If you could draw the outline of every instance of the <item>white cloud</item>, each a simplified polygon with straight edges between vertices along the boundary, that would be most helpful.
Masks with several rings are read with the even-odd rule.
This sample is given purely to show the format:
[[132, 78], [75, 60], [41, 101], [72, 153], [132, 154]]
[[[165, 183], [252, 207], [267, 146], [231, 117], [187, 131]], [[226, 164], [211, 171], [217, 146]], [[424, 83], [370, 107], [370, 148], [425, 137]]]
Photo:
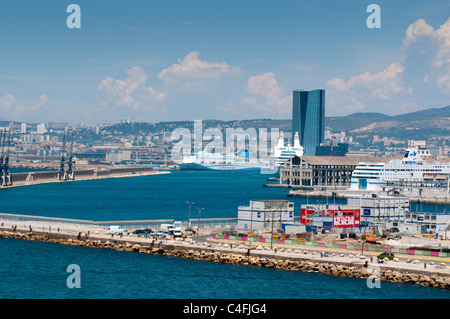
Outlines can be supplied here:
[[327, 82], [327, 87], [333, 87], [338, 91], [346, 91], [350, 89], [347, 85], [347, 83], [344, 79], [338, 78], [333, 78]]
[[405, 37], [403, 40], [403, 45], [408, 46], [416, 42], [422, 37], [428, 37], [434, 34], [434, 29], [432, 26], [428, 25], [424, 19], [419, 19], [408, 27], [405, 33]]
[[410, 92], [410, 90], [405, 88], [402, 83], [400, 76], [404, 71], [404, 67], [400, 63], [395, 63], [388, 66], [385, 70], [372, 74], [367, 72], [351, 77], [348, 81], [338, 78], [333, 78], [327, 82], [327, 87], [334, 91], [348, 91], [360, 87], [364, 87], [371, 91], [373, 96], [383, 97], [383, 99], [387, 99], [386, 93]]
[[14, 95], [8, 94], [1, 98], [0, 99], [0, 108], [3, 110], [8, 110], [16, 103], [16, 99]]
[[145, 86], [149, 75], [137, 66], [126, 71], [128, 75], [127, 80], [115, 80], [110, 77], [102, 80], [97, 90], [104, 92], [106, 95], [106, 99], [101, 103], [105, 106], [112, 104], [112, 105], [122, 107], [128, 107], [135, 110], [145, 110], [150, 111], [161, 110], [162, 106], [158, 106], [158, 103], [165, 99], [165, 94], [156, 90], [150, 86]]
[[272, 72], [269, 72], [264, 74], [250, 77], [247, 84], [247, 91], [253, 96], [244, 98], [240, 101], [243, 105], [248, 106], [255, 110], [268, 114], [281, 115], [285, 115], [289, 113], [291, 109], [292, 99], [291, 95], [287, 95], [282, 87], [280, 87]]
[[380, 104], [380, 101], [385, 101], [390, 100], [394, 97], [400, 95], [412, 95], [412, 89], [404, 85], [402, 75], [405, 69], [400, 63], [395, 63], [390, 65], [385, 69], [377, 73], [366, 72], [352, 77], [346, 81], [340, 78], [333, 78], [327, 82], [327, 105], [330, 106], [332, 111], [364, 111], [367, 106], [374, 102]]
[[49, 97], [45, 94], [41, 95], [38, 102], [30, 105], [25, 104], [21, 103], [18, 103], [16, 97], [11, 94], [7, 94], [0, 98], [0, 112], [2, 113], [2, 117], [6, 119], [20, 119], [34, 114], [38, 110], [40, 109], [49, 102]]
[[[446, 22], [436, 29], [428, 24], [425, 20], [419, 19], [407, 27], [403, 41], [403, 49], [405, 53], [405, 60], [392, 63], [381, 71], [373, 73], [367, 72], [352, 76], [348, 79], [334, 78], [327, 82], [327, 109], [336, 114], [343, 114], [357, 110], [363, 111], [384, 112], [388, 114], [396, 114], [416, 110], [420, 107], [437, 107], [447, 105], [450, 92], [450, 17]], [[431, 100], [435, 101], [433, 105], [429, 104]]]
[[[427, 66], [426, 74], [420, 74], [422, 78], [426, 77], [428, 83], [435, 85], [446, 95], [450, 95], [450, 77], [447, 75], [450, 74], [450, 18], [436, 30], [431, 26], [427, 24], [425, 20], [419, 19], [408, 27], [403, 42], [409, 56], [414, 58], [415, 65], [419, 61]], [[416, 67], [412, 64], [407, 67], [413, 68]]]
[[233, 67], [224, 62], [212, 62], [204, 61], [199, 59], [199, 52], [193, 51], [188, 54], [181, 60], [167, 68], [162, 70], [158, 75], [158, 78], [167, 84], [174, 84], [179, 89], [194, 89], [197, 91], [202, 91], [210, 86], [211, 81], [215, 81], [225, 76], [234, 76], [242, 74], [239, 67]]
[[[206, 100], [213, 98], [216, 103], [219, 95], [215, 88], [223, 89], [229, 86], [221, 82], [222, 78], [241, 74], [240, 68], [230, 66], [224, 62], [208, 62], [199, 59], [199, 52], [194, 51], [188, 54], [182, 59], [159, 72], [156, 83], [151, 86], [148, 85], [149, 76], [143, 69], [137, 66], [126, 71], [128, 76], [125, 80], [108, 77], [102, 79], [98, 87], [98, 91], [104, 94], [101, 104], [103, 108], [110, 107], [123, 107], [135, 112], [141, 112], [166, 113], [169, 109], [170, 102], [170, 111], [174, 112], [180, 116], [186, 112], [200, 112], [204, 115]], [[195, 102], [190, 101], [198, 92], [202, 93], [202, 100], [198, 100], [198, 95]], [[154, 85], [163, 85], [163, 90], [155, 89]], [[184, 103], [179, 103], [180, 99]]]
[[39, 109], [49, 101], [48, 95], [44, 94], [40, 96], [39, 102], [31, 106], [31, 110], [37, 110]]

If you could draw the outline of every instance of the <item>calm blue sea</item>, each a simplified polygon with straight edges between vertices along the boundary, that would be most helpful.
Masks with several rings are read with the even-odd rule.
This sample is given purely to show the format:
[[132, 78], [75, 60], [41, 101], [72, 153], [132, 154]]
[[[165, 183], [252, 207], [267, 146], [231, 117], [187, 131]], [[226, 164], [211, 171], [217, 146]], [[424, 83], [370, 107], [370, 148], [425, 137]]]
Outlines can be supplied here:
[[[73, 299], [103, 299], [191, 299], [268, 299], [351, 299], [355, 298], [374, 299], [393, 299], [450, 298], [450, 291], [413, 285], [381, 282], [381, 289], [368, 289], [365, 280], [336, 277], [321, 274], [293, 272], [238, 265], [230, 265], [152, 255], [77, 247], [9, 239], [0, 239], [0, 267], [2, 275], [0, 282], [0, 298], [17, 299]], [[198, 172], [176, 171], [168, 175], [96, 180], [71, 183], [58, 183], [0, 190], [3, 212], [94, 220], [169, 219], [186, 220], [188, 213], [187, 201], [195, 202], [204, 209], [201, 216], [206, 218], [236, 217], [238, 205], [247, 205], [251, 199], [286, 199], [287, 190], [262, 187], [267, 176], [252, 172]], [[72, 264], [79, 265], [81, 273], [81, 288], [68, 289], [66, 282], [68, 277], [67, 266]], [[306, 199], [291, 198], [295, 203], [297, 215], [302, 203], [306, 203]]]

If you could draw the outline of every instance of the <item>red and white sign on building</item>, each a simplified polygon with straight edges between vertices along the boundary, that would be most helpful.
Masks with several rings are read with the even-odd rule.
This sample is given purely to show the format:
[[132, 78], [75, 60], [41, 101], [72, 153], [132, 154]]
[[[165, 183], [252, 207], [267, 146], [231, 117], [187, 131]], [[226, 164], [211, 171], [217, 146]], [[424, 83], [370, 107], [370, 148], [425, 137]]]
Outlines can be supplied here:
[[340, 228], [351, 227], [360, 226], [360, 209], [346, 209], [342, 210], [337, 210], [333, 211], [333, 228]]
[[323, 226], [336, 228], [340, 228], [360, 226], [360, 208], [350, 207], [331, 206], [327, 205], [323, 208], [318, 208], [320, 207], [310, 205], [305, 207], [302, 207], [301, 210], [300, 223], [307, 225], [312, 225], [320, 223], [323, 223]]

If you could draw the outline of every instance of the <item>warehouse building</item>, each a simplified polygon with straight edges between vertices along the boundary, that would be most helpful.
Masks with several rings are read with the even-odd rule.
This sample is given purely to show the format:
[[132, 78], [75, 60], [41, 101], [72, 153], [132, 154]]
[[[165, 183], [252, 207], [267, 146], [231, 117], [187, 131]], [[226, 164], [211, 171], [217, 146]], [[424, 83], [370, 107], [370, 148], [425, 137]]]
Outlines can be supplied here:
[[350, 186], [352, 173], [356, 166], [361, 162], [372, 163], [386, 163], [393, 158], [383, 157], [353, 157], [331, 156], [304, 156], [302, 157], [294, 157], [284, 163], [280, 168], [280, 184], [286, 184], [294, 188], [312, 188], [316, 186], [325, 186], [329, 187], [346, 186]]

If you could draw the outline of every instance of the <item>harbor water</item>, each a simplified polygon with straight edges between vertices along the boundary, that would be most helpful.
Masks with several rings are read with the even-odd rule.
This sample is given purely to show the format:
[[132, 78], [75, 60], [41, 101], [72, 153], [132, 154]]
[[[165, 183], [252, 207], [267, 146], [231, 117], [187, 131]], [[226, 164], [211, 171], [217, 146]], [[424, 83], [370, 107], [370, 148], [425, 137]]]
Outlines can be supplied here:
[[[37, 298], [90, 299], [136, 298], [157, 299], [210, 299], [258, 298], [285, 299], [351, 299], [355, 298], [374, 299], [441, 299], [450, 297], [450, 291], [416, 285], [381, 282], [381, 288], [369, 288], [364, 279], [344, 278], [315, 273], [287, 271], [250, 266], [223, 264], [162, 256], [96, 249], [11, 239], [0, 239], [2, 279], [0, 283], [0, 298], [7, 299]], [[203, 208], [201, 218], [236, 217], [238, 205], [247, 205], [251, 199], [289, 199], [295, 202], [295, 214], [299, 215], [300, 205], [307, 202], [318, 203], [315, 199], [287, 198], [287, 189], [261, 187], [268, 177], [255, 172], [243, 172], [175, 171], [170, 174], [139, 177], [94, 180], [79, 182], [59, 183], [4, 189], [0, 193], [3, 213], [10, 213], [101, 221], [114, 220], [163, 219], [188, 220], [188, 201], [197, 203], [191, 210], [191, 219], [198, 216], [197, 206]], [[81, 271], [81, 289], [71, 289], [67, 288], [67, 266], [77, 264]], [[342, 200], [335, 203], [345, 204]]]

